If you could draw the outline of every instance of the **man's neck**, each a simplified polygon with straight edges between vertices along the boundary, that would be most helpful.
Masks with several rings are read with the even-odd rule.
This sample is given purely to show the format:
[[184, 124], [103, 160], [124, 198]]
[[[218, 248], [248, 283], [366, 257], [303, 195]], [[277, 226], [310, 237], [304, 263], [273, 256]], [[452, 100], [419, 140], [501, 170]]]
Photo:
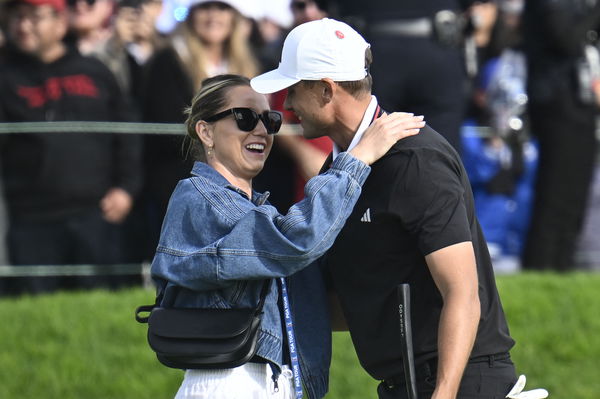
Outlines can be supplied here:
[[335, 127], [331, 132], [330, 137], [341, 150], [344, 151], [348, 148], [354, 137], [362, 121], [371, 100], [370, 92], [369, 95], [362, 96], [359, 100], [351, 96], [351, 98], [341, 104], [336, 114], [336, 122]]
[[79, 31], [77, 34], [77, 46], [80, 53], [84, 55], [88, 55], [92, 53], [99, 48], [99, 46], [109, 39], [111, 35], [111, 30], [104, 28], [95, 29], [86, 31]]

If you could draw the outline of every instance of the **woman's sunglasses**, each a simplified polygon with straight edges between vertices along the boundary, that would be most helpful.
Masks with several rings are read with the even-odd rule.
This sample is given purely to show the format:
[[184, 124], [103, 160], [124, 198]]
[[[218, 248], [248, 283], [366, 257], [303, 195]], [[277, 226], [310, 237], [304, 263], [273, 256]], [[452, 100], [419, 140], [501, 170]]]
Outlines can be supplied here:
[[203, 119], [207, 122], [214, 122], [232, 114], [234, 115], [237, 126], [240, 130], [247, 132], [251, 132], [257, 125], [260, 119], [262, 121], [268, 134], [274, 134], [278, 132], [282, 123], [282, 113], [277, 111], [268, 110], [263, 112], [260, 114], [249, 108], [232, 108]]

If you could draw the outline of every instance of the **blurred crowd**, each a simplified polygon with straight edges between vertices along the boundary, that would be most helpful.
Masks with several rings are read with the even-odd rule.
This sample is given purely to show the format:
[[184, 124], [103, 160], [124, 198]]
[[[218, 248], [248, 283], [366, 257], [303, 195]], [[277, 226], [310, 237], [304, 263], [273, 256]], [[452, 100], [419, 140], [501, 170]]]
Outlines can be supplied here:
[[[326, 17], [341, 19], [358, 29], [373, 46], [374, 93], [384, 108], [423, 114], [430, 125], [448, 139], [462, 157], [470, 177], [479, 216], [497, 272], [512, 272], [525, 269], [566, 271], [591, 265], [594, 260], [577, 258], [575, 254], [600, 252], [593, 235], [600, 212], [599, 178], [593, 179], [597, 163], [596, 115], [600, 98], [600, 59], [597, 46], [600, 6], [595, 0], [442, 0], [370, 1], [368, 8], [363, 1], [259, 0], [0, 0], [0, 122], [38, 122], [81, 121], [82, 132], [20, 133], [0, 134], [0, 180], [3, 190], [6, 263], [12, 265], [121, 264], [151, 261], [171, 192], [179, 180], [188, 176], [193, 162], [183, 135], [90, 133], [85, 130], [87, 121], [183, 123], [185, 110], [204, 78], [227, 72], [252, 77], [277, 66], [285, 33], [298, 24]], [[328, 138], [304, 140], [294, 115], [284, 110], [285, 91], [270, 96], [271, 107], [283, 111], [287, 124], [276, 140], [266, 167], [253, 184], [258, 191], [271, 191], [270, 202], [282, 212], [302, 197], [304, 182], [318, 172], [332, 146]], [[117, 287], [138, 282], [136, 277], [39, 277], [0, 279], [0, 294], [35, 293], [65, 288]]]

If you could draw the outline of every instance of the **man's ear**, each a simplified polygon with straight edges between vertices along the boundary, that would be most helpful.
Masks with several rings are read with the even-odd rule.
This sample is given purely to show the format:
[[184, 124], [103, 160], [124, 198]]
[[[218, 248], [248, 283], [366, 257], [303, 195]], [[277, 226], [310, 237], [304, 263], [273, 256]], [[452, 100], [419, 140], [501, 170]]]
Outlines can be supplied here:
[[209, 148], [214, 146], [213, 134], [213, 130], [211, 126], [206, 122], [201, 120], [196, 123], [195, 128], [196, 133], [198, 137], [203, 144], [205, 148]]
[[320, 80], [321, 84], [321, 97], [324, 103], [330, 103], [332, 100], [337, 90], [337, 85], [332, 79], [328, 78], [324, 78]]

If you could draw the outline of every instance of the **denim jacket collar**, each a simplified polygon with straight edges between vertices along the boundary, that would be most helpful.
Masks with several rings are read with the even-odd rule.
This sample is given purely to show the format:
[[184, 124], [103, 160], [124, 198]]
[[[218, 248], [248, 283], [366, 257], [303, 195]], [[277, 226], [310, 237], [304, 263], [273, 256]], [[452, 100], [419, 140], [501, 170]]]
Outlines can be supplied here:
[[[239, 188], [233, 185], [223, 176], [216, 170], [214, 168], [203, 162], [198, 161], [194, 163], [191, 173], [193, 175], [205, 178], [217, 185], [234, 191], [248, 199], [247, 194]], [[268, 191], [264, 193], [260, 193], [252, 189], [252, 199], [249, 199], [256, 205], [260, 205], [265, 204], [270, 194]]]

